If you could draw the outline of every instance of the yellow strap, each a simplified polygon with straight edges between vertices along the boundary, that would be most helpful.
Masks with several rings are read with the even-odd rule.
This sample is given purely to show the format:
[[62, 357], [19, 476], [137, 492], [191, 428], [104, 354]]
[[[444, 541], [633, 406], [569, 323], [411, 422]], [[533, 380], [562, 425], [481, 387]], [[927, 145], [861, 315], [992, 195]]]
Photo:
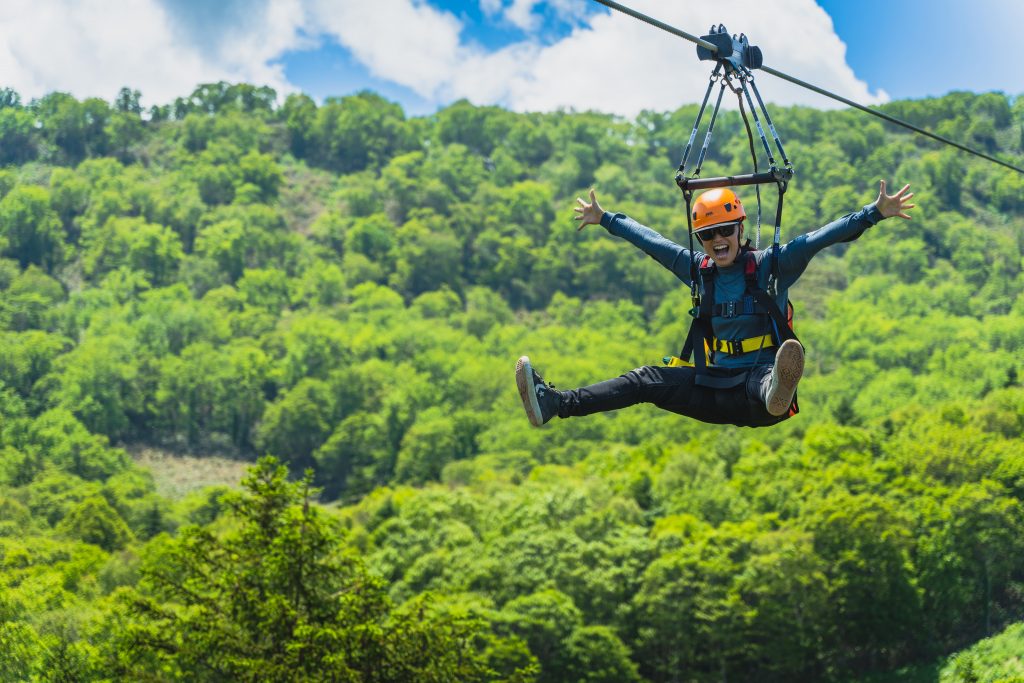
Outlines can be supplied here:
[[[690, 361], [682, 359], [676, 356], [663, 356], [663, 363], [669, 367], [695, 367], [694, 363]], [[704, 346], [705, 358], [707, 363], [710, 363], [708, 346], [705, 341]]]
[[[772, 347], [775, 345], [770, 335], [763, 335], [758, 337], [754, 337], [742, 340], [739, 344], [743, 353], [747, 353], [759, 350], [759, 349]], [[664, 356], [663, 363], [669, 367], [694, 367], [693, 362], [685, 361], [675, 356]], [[713, 341], [716, 351], [729, 354], [731, 352], [732, 345], [726, 340], [713, 339]]]
[[[774, 343], [770, 335], [764, 335], [741, 340], [738, 344], [741, 350], [737, 353], [749, 353], [764, 348], [773, 347]], [[735, 347], [736, 343], [727, 340], [713, 339], [713, 345], [716, 351], [729, 354], [736, 353]]]

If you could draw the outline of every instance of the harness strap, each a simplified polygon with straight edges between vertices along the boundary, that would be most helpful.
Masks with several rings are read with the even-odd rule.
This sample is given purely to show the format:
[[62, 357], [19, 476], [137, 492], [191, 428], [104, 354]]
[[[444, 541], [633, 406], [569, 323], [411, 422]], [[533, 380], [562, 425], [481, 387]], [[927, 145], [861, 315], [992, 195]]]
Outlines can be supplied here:
[[[704, 373], [707, 367], [709, 340], [714, 338], [713, 328], [711, 320], [714, 298], [714, 279], [713, 274], [714, 266], [709, 256], [705, 254], [702, 258], [699, 267], [699, 278], [704, 287], [704, 292], [699, 296], [694, 296], [696, 305], [689, 330], [679, 357], [685, 360], [693, 356], [694, 364], [700, 374]], [[699, 338], [705, 353], [694, 353], [694, 349]], [[696, 277], [693, 282], [693, 290], [697, 291]]]
[[787, 183], [780, 181], [777, 183], [778, 189], [778, 197], [775, 227], [771, 255], [771, 279], [769, 283], [769, 289], [775, 290], [779, 277], [779, 258], [781, 234], [781, 226], [784, 196], [787, 188]]
[[742, 300], [725, 302], [716, 304], [712, 307], [712, 314], [716, 317], [732, 318], [741, 315], [767, 315], [768, 311], [758, 306], [752, 296], [744, 296]]
[[[711, 75], [707, 89], [695, 122], [678, 168], [679, 173], [685, 173], [685, 166], [697, 134], [709, 98], [715, 82], [718, 78], [722, 65], [720, 61], [716, 66]], [[715, 108], [716, 114], [722, 97], [720, 93], [719, 102]], [[708, 135], [710, 138], [710, 131]]]
[[753, 289], [757, 289], [757, 266], [756, 259], [751, 251], [744, 251], [744, 275], [747, 286]]
[[711, 345], [712, 350], [731, 355], [753, 352], [765, 348], [775, 347], [775, 342], [770, 334], [760, 336], [739, 340], [735, 340], [713, 339]]
[[[757, 302], [767, 308], [770, 317], [780, 344], [789, 339], [798, 339], [790, 326], [790, 322], [767, 293], [763, 290], [755, 290], [752, 294]], [[788, 311], [791, 306], [787, 306]]]
[[[704, 288], [701, 296], [679, 357], [682, 363], [693, 357], [693, 366], [702, 374], [706, 374], [710, 357], [715, 353], [736, 355], [773, 347], [788, 339], [798, 339], [791, 328], [791, 307], [787, 305], [787, 314], [783, 313], [768, 293], [759, 286], [757, 279], [757, 263], [753, 251], [745, 250], [742, 254], [747, 293], [742, 300], [714, 304], [714, 265], [709, 256], [705, 254], [696, 268]], [[728, 317], [755, 315], [767, 315], [771, 323], [770, 333], [745, 339], [717, 339], [711, 320], [713, 316]], [[702, 347], [705, 353], [694, 353]]]

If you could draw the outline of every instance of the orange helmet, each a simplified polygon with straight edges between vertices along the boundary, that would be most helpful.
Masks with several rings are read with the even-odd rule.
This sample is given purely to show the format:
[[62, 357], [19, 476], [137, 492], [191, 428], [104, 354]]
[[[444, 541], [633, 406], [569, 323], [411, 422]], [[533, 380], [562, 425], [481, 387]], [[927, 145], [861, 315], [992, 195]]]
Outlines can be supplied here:
[[727, 188], [715, 188], [702, 193], [695, 201], [692, 215], [694, 231], [716, 224], [739, 221], [747, 216], [738, 196], [731, 190]]

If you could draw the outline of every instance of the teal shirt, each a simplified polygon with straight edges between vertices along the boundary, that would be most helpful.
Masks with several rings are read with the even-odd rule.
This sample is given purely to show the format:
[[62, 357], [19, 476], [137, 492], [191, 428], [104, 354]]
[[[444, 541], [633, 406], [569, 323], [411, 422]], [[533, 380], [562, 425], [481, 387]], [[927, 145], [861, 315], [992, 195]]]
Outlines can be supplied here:
[[[873, 203], [854, 213], [848, 214], [812, 232], [798, 237], [779, 248], [779, 279], [775, 299], [781, 311], [785, 311], [789, 289], [803, 273], [813, 256], [826, 247], [841, 242], [852, 241], [883, 218]], [[649, 255], [675, 274], [684, 284], [691, 284], [691, 269], [695, 270], [704, 256], [703, 252], [692, 252], [623, 214], [605, 212], [600, 223], [609, 232], [628, 241]], [[770, 332], [770, 325], [765, 316], [752, 315], [728, 318], [717, 316], [711, 319], [716, 338], [734, 340], [761, 336]], [[714, 268], [715, 304], [742, 300], [746, 286], [742, 265], [738, 262], [726, 268]], [[742, 354], [716, 354], [712, 364], [722, 367], [739, 368], [768, 364], [774, 362], [774, 348]], [[760, 287], [767, 289], [771, 266], [771, 253], [770, 249], [754, 252]]]

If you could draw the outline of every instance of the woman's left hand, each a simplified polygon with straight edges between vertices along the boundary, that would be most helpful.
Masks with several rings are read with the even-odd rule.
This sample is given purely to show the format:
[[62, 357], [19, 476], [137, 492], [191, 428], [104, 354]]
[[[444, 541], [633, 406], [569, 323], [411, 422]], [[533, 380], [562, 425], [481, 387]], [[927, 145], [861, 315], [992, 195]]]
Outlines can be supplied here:
[[884, 218], [896, 216], [908, 220], [912, 218], [907, 211], [916, 207], [908, 201], [915, 195], [909, 191], [910, 185], [906, 185], [893, 195], [886, 194], [886, 185], [885, 180], [880, 180], [879, 196], [874, 203]]

